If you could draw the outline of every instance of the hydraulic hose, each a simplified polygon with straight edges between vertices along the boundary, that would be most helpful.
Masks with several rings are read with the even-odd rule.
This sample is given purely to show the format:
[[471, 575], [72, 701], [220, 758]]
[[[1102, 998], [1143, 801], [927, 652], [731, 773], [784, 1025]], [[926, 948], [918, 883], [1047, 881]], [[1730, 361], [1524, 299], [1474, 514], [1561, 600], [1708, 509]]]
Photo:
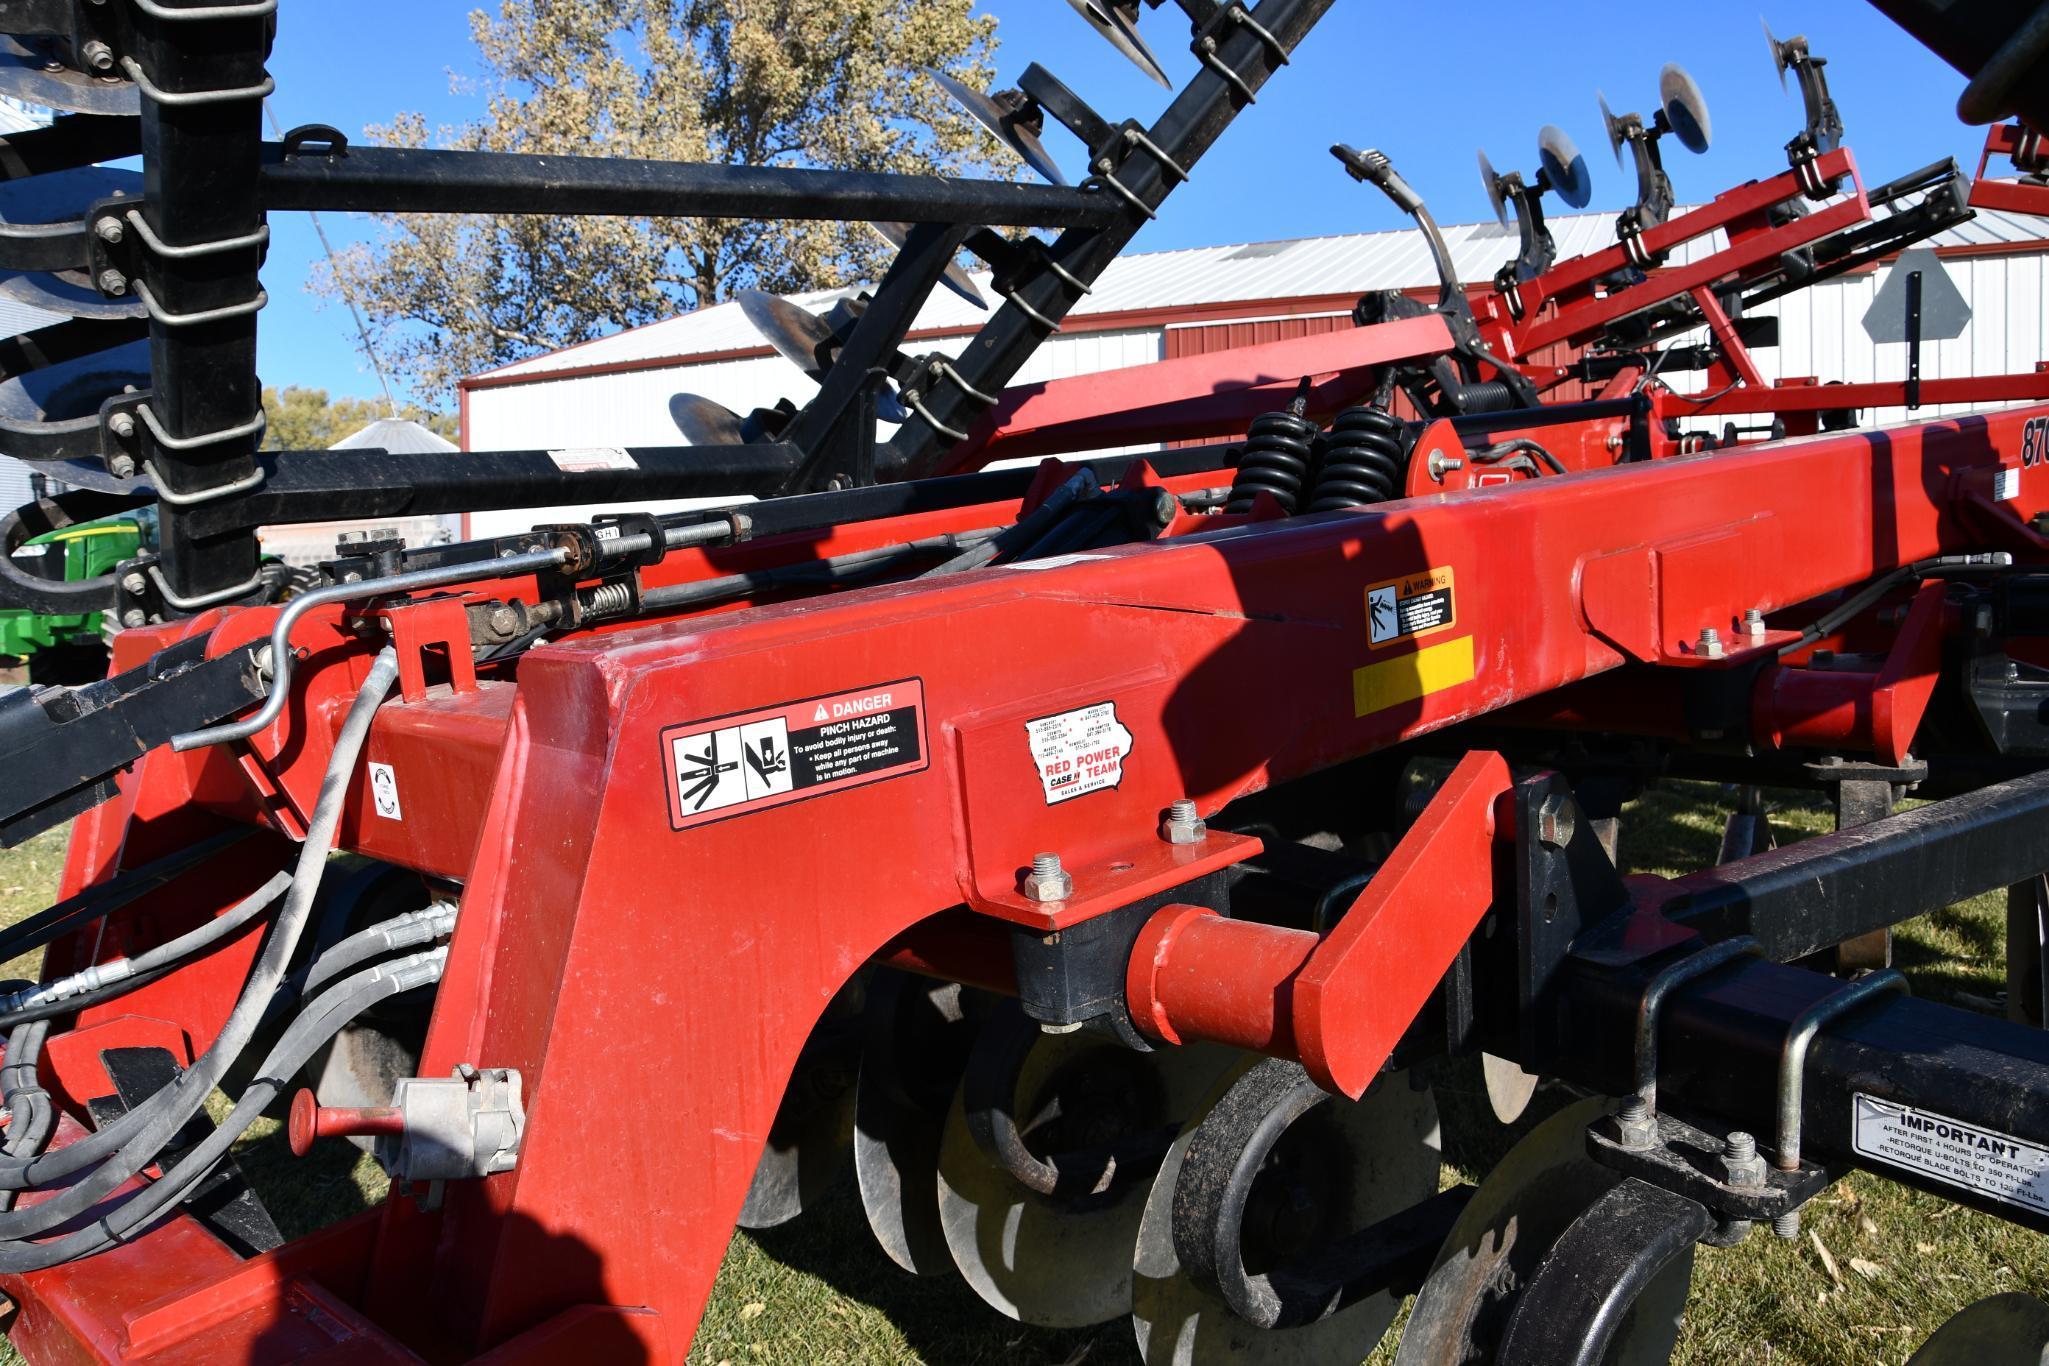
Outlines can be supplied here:
[[[8, 1036], [5, 1067], [0, 1067], [0, 1106], [8, 1111], [10, 1118], [4, 1149], [9, 1156], [30, 1157], [46, 1142], [54, 1123], [54, 1110], [47, 1093], [40, 1085], [35, 1068], [49, 1027], [46, 1021], [18, 1025]], [[16, 1193], [0, 1190], [0, 1211], [12, 1209]]]
[[66, 977], [0, 996], [0, 1020], [35, 1019], [73, 1011], [72, 998], [122, 984], [132, 989], [134, 978], [154, 975], [181, 964], [230, 937], [271, 906], [292, 885], [292, 875], [281, 871], [262, 887], [229, 910], [186, 933], [131, 958], [119, 958], [97, 964]]
[[342, 940], [316, 958], [307, 971], [298, 993], [305, 998], [367, 961], [404, 948], [433, 944], [453, 932], [457, 908], [448, 902], [439, 903], [386, 920]]
[[291, 888], [238, 1001], [211, 1047], [175, 1081], [105, 1130], [48, 1156], [21, 1165], [12, 1158], [0, 1159], [0, 1188], [23, 1188], [78, 1171], [119, 1144], [118, 1151], [78, 1183], [30, 1209], [0, 1213], [0, 1240], [36, 1237], [88, 1209], [151, 1162], [198, 1110], [253, 1036], [285, 976], [310, 913], [335, 838], [347, 792], [376, 711], [398, 678], [397, 652], [389, 646], [378, 655], [339, 732], [292, 878]]
[[17, 1242], [0, 1246], [0, 1274], [23, 1274], [52, 1267], [98, 1252], [148, 1225], [191, 1193], [312, 1056], [350, 1020], [381, 1001], [439, 980], [446, 963], [447, 949], [439, 948], [372, 968], [337, 985], [303, 1012], [274, 1047], [227, 1119], [149, 1187], [79, 1231], [42, 1243]]

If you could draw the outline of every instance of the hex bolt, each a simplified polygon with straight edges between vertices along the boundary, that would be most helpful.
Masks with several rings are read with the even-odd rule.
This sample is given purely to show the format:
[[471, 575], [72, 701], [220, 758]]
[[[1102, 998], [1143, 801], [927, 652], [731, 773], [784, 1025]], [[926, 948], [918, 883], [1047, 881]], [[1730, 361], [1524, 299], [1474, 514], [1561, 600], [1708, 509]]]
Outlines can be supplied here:
[[502, 604], [493, 608], [490, 613], [489, 622], [492, 630], [499, 635], [509, 637], [518, 633], [519, 617], [511, 606]]
[[1570, 844], [1576, 832], [1576, 811], [1571, 798], [1563, 794], [1554, 794], [1545, 798], [1537, 812], [1537, 836], [1542, 843], [1555, 848], [1563, 848]]
[[112, 50], [104, 41], [94, 40], [86, 42], [81, 50], [81, 55], [89, 68], [95, 71], [108, 71], [114, 66], [115, 60]]
[[1177, 799], [1171, 804], [1159, 829], [1160, 836], [1171, 845], [1191, 845], [1203, 842], [1207, 837], [1207, 827], [1194, 800], [1185, 797]]
[[145, 625], [147, 621], [146, 613], [139, 609], [131, 609], [123, 613], [121, 620], [124, 628], [133, 629], [139, 628]]
[[1023, 881], [1023, 894], [1029, 900], [1039, 903], [1050, 903], [1064, 901], [1072, 894], [1074, 886], [1072, 877], [1064, 870], [1060, 856], [1056, 853], [1044, 852], [1033, 855], [1031, 871]]
[[1724, 646], [1718, 630], [1712, 627], [1702, 628], [1697, 644], [1697, 652], [1703, 657], [1709, 659], [1720, 659], [1724, 657]]
[[1763, 613], [1760, 609], [1753, 608], [1746, 611], [1743, 621], [1745, 633], [1753, 644], [1762, 643], [1766, 634], [1766, 626]]
[[126, 412], [118, 412], [109, 417], [109, 429], [117, 438], [126, 439], [134, 436], [136, 429], [136, 420], [133, 414]]
[[1754, 1136], [1745, 1131], [1733, 1131], [1725, 1137], [1722, 1153], [1722, 1165], [1726, 1184], [1736, 1187], [1755, 1188], [1762, 1187], [1766, 1181], [1766, 1164], [1759, 1154]]
[[120, 586], [124, 592], [134, 596], [139, 596], [147, 590], [147, 580], [142, 573], [131, 571], [122, 577]]
[[124, 479], [132, 477], [136, 471], [135, 464], [132, 458], [124, 454], [117, 454], [109, 460], [109, 471], [114, 477]]
[[1432, 450], [1428, 460], [1428, 468], [1430, 476], [1434, 482], [1443, 482], [1446, 474], [1463, 469], [1465, 464], [1463, 459], [1447, 456], [1442, 451]]
[[1658, 1133], [1658, 1124], [1647, 1103], [1640, 1097], [1630, 1097], [1615, 1117], [1615, 1130], [1619, 1142], [1626, 1148], [1636, 1150], [1647, 1149], [1655, 1145]]
[[95, 232], [101, 241], [111, 245], [120, 244], [125, 238], [126, 233], [125, 226], [120, 219], [113, 217], [102, 218], [96, 225]]
[[129, 289], [129, 283], [126, 277], [118, 270], [110, 268], [101, 272], [98, 277], [98, 286], [104, 294], [117, 297], [126, 295]]

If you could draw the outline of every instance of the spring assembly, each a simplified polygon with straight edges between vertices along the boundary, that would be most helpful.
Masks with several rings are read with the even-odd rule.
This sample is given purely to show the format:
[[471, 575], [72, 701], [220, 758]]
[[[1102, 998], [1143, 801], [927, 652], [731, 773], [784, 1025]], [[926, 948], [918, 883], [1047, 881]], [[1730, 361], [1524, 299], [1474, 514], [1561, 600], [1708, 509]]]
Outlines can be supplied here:
[[1308, 511], [1319, 512], [1354, 508], [1402, 496], [1412, 444], [1405, 426], [1381, 405], [1351, 407], [1340, 414], [1320, 443], [1322, 467]]
[[1299, 395], [1285, 411], [1262, 415], [1252, 422], [1225, 509], [1232, 513], [1249, 512], [1258, 493], [1270, 493], [1291, 516], [1296, 511], [1311, 469], [1318, 426], [1304, 416], [1307, 400]]
[[632, 585], [622, 582], [614, 582], [578, 590], [583, 616], [587, 622], [625, 615], [635, 606]]

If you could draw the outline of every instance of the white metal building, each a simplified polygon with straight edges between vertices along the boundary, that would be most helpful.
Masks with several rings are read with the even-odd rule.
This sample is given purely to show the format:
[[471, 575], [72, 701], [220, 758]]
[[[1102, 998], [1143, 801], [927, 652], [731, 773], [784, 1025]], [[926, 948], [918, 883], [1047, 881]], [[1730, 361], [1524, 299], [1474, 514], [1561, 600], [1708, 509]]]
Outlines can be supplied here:
[[[1398, 231], [1139, 254], [1119, 259], [1018, 378], [1026, 382], [1117, 368], [1340, 327], [1360, 295], [1382, 289], [1427, 289], [1435, 284], [1434, 266], [1418, 233]], [[677, 392], [699, 393], [741, 413], [786, 396], [801, 404], [812, 383], [763, 345], [735, 305], [727, 304], [677, 317], [469, 378], [461, 386], [463, 448], [477, 450], [676, 444], [668, 403]], [[2049, 359], [2049, 220], [1985, 212], [1932, 243], [1974, 312], [1962, 337], [1924, 348], [1923, 377], [2026, 371]], [[1906, 346], [1873, 344], [1861, 324], [1884, 275], [1880, 269], [1814, 286], [1761, 311], [1782, 315], [1780, 346], [1757, 353], [1766, 377], [1805, 376], [1850, 381], [1905, 379]], [[1482, 284], [1517, 253], [1515, 230], [1487, 222], [1444, 230], [1462, 280]], [[910, 336], [920, 350], [955, 351], [987, 316], [943, 289], [928, 302]], [[1551, 220], [1562, 260], [1612, 244], [1615, 218], [1603, 212]], [[491, 534], [574, 513], [572, 509], [474, 515], [473, 533]], [[840, 296], [830, 292], [794, 296], [796, 302], [822, 313]], [[1881, 412], [1866, 421], [1893, 421], [1904, 414]]]

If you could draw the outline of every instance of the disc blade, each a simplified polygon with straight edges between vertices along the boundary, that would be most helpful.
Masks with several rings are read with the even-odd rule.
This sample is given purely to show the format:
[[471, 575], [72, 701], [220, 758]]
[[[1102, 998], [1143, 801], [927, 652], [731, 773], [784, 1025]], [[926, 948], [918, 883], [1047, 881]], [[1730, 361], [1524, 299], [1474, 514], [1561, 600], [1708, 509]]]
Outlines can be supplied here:
[[82, 267], [91, 260], [88, 212], [98, 201], [142, 195], [142, 176], [137, 172], [97, 166], [86, 166], [0, 181], [0, 269], [47, 270]]
[[1704, 94], [1694, 79], [1677, 63], [1665, 65], [1660, 74], [1660, 94], [1667, 121], [1683, 146], [1697, 154], [1706, 153], [1712, 141], [1712, 128], [1710, 112]]
[[938, 1198], [938, 1160], [948, 1109], [976, 1030], [977, 1000], [958, 985], [877, 972], [865, 1009], [870, 1026], [858, 1082], [854, 1137], [855, 1170], [868, 1225], [887, 1256], [906, 1271], [926, 1276], [952, 1272], [954, 1264], [942, 1227]]
[[1788, 87], [1787, 77], [1788, 65], [1784, 45], [1778, 40], [1770, 26], [1768, 18], [1760, 16], [1763, 29], [1776, 73], [1783, 93], [1787, 93]]
[[1478, 162], [1488, 200], [1498, 224], [1506, 228], [1508, 222], [1505, 202], [1500, 183], [1500, 179], [1485, 151], [1481, 149], [1478, 154]]
[[1066, 186], [1069, 182], [1044, 147], [1037, 134], [995, 98], [971, 88], [938, 69], [924, 68], [926, 74], [994, 138], [1008, 148], [1036, 172], [1055, 185]]
[[671, 397], [670, 408], [672, 419], [687, 444], [694, 446], [716, 446], [745, 444], [747, 440], [742, 417], [712, 400], [694, 394], [680, 393]]
[[102, 295], [85, 277], [83, 271], [0, 271], [0, 296], [49, 312], [71, 317], [95, 319], [138, 318], [146, 315], [143, 305], [131, 296], [110, 299]]
[[822, 381], [829, 366], [826, 356], [833, 339], [832, 329], [824, 320], [797, 305], [765, 291], [748, 289], [737, 292], [735, 299], [750, 324], [775, 351], [815, 381]]
[[2009, 1292], [1978, 1301], [1951, 1317], [1910, 1360], [1907, 1366], [2039, 1366], [2049, 1359], [2049, 1306], [2022, 1292]]
[[835, 1013], [821, 1022], [803, 1048], [773, 1123], [737, 1224], [746, 1229], [767, 1229], [791, 1222], [816, 1202], [837, 1177], [852, 1146], [858, 1042], [852, 1016]]
[[[1512, 1298], [1529, 1280], [1545, 1253], [1573, 1221], [1621, 1178], [1586, 1156], [1586, 1127], [1609, 1109], [1607, 1100], [1596, 1097], [1567, 1106], [1531, 1131], [1485, 1177], [1444, 1243], [1430, 1275], [1413, 1303], [1395, 1366], [1427, 1366], [1494, 1359], [1513, 1307]], [[1693, 1261], [1691, 1255], [1676, 1260], [1640, 1295], [1606, 1360], [1616, 1366], [1647, 1366], [1668, 1361], [1676, 1344]]]
[[1541, 1081], [1541, 1077], [1526, 1071], [1514, 1062], [1488, 1054], [1482, 1053], [1482, 1067], [1485, 1086], [1491, 1110], [1503, 1125], [1512, 1125], [1525, 1113]]
[[1138, 32], [1132, 16], [1113, 4], [1092, 0], [1069, 0], [1071, 7], [1101, 36], [1163, 88], [1173, 89], [1173, 84], [1156, 57]]
[[1556, 125], [1546, 125], [1540, 130], [1539, 143], [1540, 161], [1546, 180], [1564, 203], [1575, 209], [1585, 209], [1592, 202], [1593, 182], [1590, 167], [1572, 138]]
[[1623, 165], [1621, 151], [1626, 139], [1623, 120], [1617, 118], [1605, 98], [1605, 94], [1597, 92], [1601, 113], [1608, 138], [1618, 167]]
[[[989, 303], [967, 271], [956, 261], [949, 262], [941, 281], [955, 294], [979, 309], [988, 311]], [[909, 225], [901, 222], [877, 222], [872, 225], [876, 231], [901, 252], [909, 238]]]
[[[1263, 1330], [1240, 1320], [1222, 1300], [1188, 1279], [1176, 1251], [1173, 1224], [1175, 1197], [1183, 1162], [1200, 1126], [1200, 1116], [1186, 1125], [1153, 1182], [1139, 1228], [1134, 1275], [1133, 1326], [1146, 1366], [1355, 1366], [1385, 1333], [1401, 1301], [1392, 1291], [1361, 1298], [1318, 1322], [1293, 1329]], [[1386, 1079], [1360, 1102], [1332, 1101], [1331, 1150], [1349, 1160], [1344, 1180], [1337, 1181], [1345, 1206], [1336, 1218], [1348, 1231], [1369, 1226], [1437, 1193], [1442, 1164], [1435, 1098], [1396, 1075]], [[1246, 1057], [1211, 1090], [1201, 1113], [1207, 1115], [1246, 1071], [1263, 1063]]]
[[[1028, 1191], [984, 1154], [971, 1136], [961, 1097], [957, 1095], [948, 1114], [940, 1155], [937, 1187], [946, 1240], [960, 1274], [987, 1304], [1019, 1322], [1042, 1327], [1077, 1328], [1106, 1323], [1131, 1312], [1133, 1300], [1133, 1249], [1150, 1187], [1145, 1180], [1126, 1181], [1102, 1195], [1073, 1200], [1043, 1197]], [[1160, 1111], [1157, 1122], [1172, 1122], [1192, 1114], [1233, 1057], [1228, 1051], [1201, 1046], [1167, 1049], [1142, 1055], [1085, 1034], [1041, 1037], [1032, 1047], [1016, 1080], [1019, 1116], [1038, 1114], [1064, 1083], [1102, 1062], [1148, 1069], [1150, 1090]]]
[[54, 44], [47, 46], [0, 34], [0, 94], [30, 104], [70, 112], [105, 115], [134, 115], [140, 112], [140, 95], [135, 85], [124, 79], [107, 79], [90, 76], [64, 65]]
[[136, 341], [7, 376], [0, 384], [0, 448], [73, 486], [107, 492], [127, 491], [135, 482], [109, 474], [99, 456], [101, 405], [108, 399], [150, 385], [150, 358], [148, 341]]

